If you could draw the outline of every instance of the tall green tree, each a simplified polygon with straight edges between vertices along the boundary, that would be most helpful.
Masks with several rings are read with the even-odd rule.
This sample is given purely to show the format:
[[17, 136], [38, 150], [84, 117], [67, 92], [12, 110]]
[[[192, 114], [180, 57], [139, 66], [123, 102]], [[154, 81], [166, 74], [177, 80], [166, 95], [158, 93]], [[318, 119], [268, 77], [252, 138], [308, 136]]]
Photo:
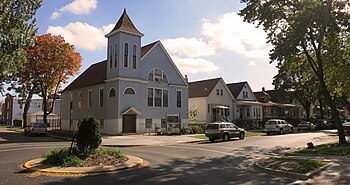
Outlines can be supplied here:
[[245, 21], [256, 24], [258, 26], [262, 26], [267, 34], [268, 42], [272, 44], [273, 48], [270, 52], [270, 62], [287, 63], [296, 57], [306, 58], [311, 70], [317, 78], [319, 84], [319, 88], [325, 102], [330, 108], [338, 130], [339, 141], [340, 145], [346, 143], [345, 135], [341, 122], [339, 112], [333, 97], [349, 91], [349, 81], [342, 79], [349, 73], [349, 44], [350, 24], [348, 20], [350, 19], [350, 2], [346, 0], [241, 0], [241, 2], [247, 4], [245, 8], [239, 11], [239, 15], [243, 16]]
[[35, 27], [36, 23], [36, 19], [34, 17], [36, 11], [42, 4], [42, 0], [1, 0], [0, 3], [0, 83], [0, 92], [4, 91], [3, 86], [3, 82], [8, 79], [6, 78], [16, 72], [26, 61], [26, 53], [25, 48], [29, 47], [33, 45], [35, 41], [35, 37], [37, 30]]

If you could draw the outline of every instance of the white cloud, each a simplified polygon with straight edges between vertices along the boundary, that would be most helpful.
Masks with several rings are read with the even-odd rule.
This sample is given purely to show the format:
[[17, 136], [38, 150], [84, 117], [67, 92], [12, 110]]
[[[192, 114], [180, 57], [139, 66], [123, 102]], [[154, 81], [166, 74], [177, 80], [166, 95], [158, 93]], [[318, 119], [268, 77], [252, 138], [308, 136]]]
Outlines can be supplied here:
[[222, 49], [235, 52], [240, 55], [250, 58], [258, 59], [260, 61], [268, 61], [268, 53], [271, 47], [270, 45], [266, 43], [266, 33], [260, 28], [256, 28], [254, 25], [244, 22], [242, 17], [241, 17], [235, 12], [227, 13], [222, 16], [215, 22], [205, 19], [203, 20], [201, 33], [209, 39], [209, 45], [213, 48]]
[[255, 60], [254, 62], [253, 60], [249, 62], [249, 65], [254, 66], [256, 65]]
[[63, 12], [68, 12], [79, 15], [86, 15], [90, 13], [90, 11], [96, 9], [97, 1], [98, 0], [74, 0], [74, 1], [68, 4], [56, 11], [51, 14], [50, 19], [54, 19], [52, 20], [59, 18]]
[[52, 13], [50, 17], [50, 19], [54, 19], [53, 20], [58, 18], [62, 15], [58, 12], [56, 11]]
[[97, 0], [74, 0], [74, 1], [66, 5], [60, 9], [63, 12], [70, 12], [76, 14], [89, 14], [90, 11], [95, 9], [96, 8]]
[[174, 62], [181, 72], [183, 74], [187, 74], [206, 73], [211, 73], [219, 70], [219, 67], [217, 66], [212, 62], [202, 58], [183, 58], [176, 56], [171, 56]]
[[167, 50], [169, 52], [180, 56], [191, 57], [198, 57], [214, 55], [215, 53], [215, 49], [210, 47], [207, 42], [203, 41], [202, 39], [192, 38], [187, 38], [179, 37], [181, 38], [163, 40], [162, 42]]
[[50, 33], [54, 35], [60, 35], [64, 37], [67, 42], [74, 45], [78, 48], [91, 51], [95, 51], [96, 49], [105, 48], [107, 40], [104, 36], [106, 34], [112, 30], [114, 25], [112, 24], [107, 25], [100, 28], [95, 27], [86, 23], [78, 22], [74, 22], [76, 23], [69, 23], [68, 25], [64, 26], [49, 26], [47, 32], [48, 33]]

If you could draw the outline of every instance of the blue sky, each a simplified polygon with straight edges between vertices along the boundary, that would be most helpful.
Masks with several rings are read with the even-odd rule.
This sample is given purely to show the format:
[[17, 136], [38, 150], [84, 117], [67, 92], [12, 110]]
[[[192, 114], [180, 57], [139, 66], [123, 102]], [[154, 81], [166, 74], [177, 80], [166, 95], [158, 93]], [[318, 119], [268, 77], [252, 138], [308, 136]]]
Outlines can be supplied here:
[[[106, 59], [106, 39], [103, 35], [110, 31], [121, 15], [125, 7], [135, 26], [145, 35], [142, 39], [142, 45], [158, 40], [162, 42], [183, 75], [188, 75], [190, 81], [221, 77], [228, 83], [244, 81], [248, 81], [254, 91], [262, 90], [260, 88], [272, 89], [272, 80], [277, 71], [274, 63], [269, 65], [268, 52], [271, 47], [265, 42], [265, 34], [262, 30], [243, 22], [241, 18], [236, 14], [239, 9], [243, 8], [244, 4], [240, 4], [238, 0], [126, 0], [44, 0], [44, 4], [37, 12], [36, 18], [39, 34], [49, 33], [62, 35], [66, 41], [74, 45], [77, 51], [81, 54], [83, 59], [81, 69], [81, 73], [92, 64]], [[77, 77], [77, 76], [71, 78], [70, 82]]]

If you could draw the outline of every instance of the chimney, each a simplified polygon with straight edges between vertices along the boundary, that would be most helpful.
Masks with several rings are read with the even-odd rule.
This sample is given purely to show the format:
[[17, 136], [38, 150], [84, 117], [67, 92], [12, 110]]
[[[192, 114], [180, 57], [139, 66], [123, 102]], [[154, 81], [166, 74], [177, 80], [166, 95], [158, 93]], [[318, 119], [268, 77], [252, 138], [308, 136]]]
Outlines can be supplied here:
[[262, 91], [265, 92], [265, 87], [262, 87]]
[[186, 82], [187, 84], [188, 82], [188, 77], [189, 76], [185, 75], [185, 78], [184, 78]]

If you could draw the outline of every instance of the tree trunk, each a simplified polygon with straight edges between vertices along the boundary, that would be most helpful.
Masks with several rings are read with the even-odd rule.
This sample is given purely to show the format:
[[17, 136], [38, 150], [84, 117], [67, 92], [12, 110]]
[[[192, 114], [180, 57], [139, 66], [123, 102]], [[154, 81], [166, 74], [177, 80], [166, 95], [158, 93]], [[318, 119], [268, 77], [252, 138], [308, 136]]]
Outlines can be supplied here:
[[330, 94], [330, 93], [327, 88], [323, 78], [319, 78], [320, 82], [320, 86], [325, 102], [325, 103], [329, 105], [331, 109], [331, 113], [333, 118], [335, 122], [335, 124], [338, 130], [339, 144], [346, 144], [346, 140], [344, 130], [342, 124], [341, 125], [340, 115], [335, 103]]
[[321, 119], [325, 119], [324, 111], [323, 106], [324, 108], [323, 101], [323, 100], [321, 96], [320, 97], [319, 101], [320, 107], [320, 112], [321, 116], [320, 114], [321, 118]]
[[28, 125], [27, 121], [27, 117], [28, 111], [30, 107], [30, 103], [33, 95], [33, 93], [34, 92], [30, 91], [29, 90], [28, 95], [26, 98], [25, 103], [23, 110], [23, 128], [24, 128]]
[[47, 109], [47, 102], [48, 104], [46, 93], [42, 92], [43, 104], [43, 119], [44, 123], [48, 126], [47, 117], [48, 116]]

